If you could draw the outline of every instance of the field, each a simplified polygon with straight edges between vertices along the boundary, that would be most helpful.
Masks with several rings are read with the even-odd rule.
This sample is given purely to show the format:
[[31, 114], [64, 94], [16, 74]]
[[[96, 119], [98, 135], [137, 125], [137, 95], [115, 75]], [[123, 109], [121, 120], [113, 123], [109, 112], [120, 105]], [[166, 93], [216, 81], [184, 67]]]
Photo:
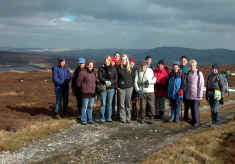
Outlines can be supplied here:
[[[45, 138], [54, 134], [65, 130], [77, 123], [79, 117], [76, 110], [76, 102], [74, 97], [70, 92], [69, 105], [70, 114], [64, 118], [60, 120], [55, 119], [53, 115], [53, 111], [55, 107], [55, 102], [54, 87], [51, 78], [51, 72], [47, 69], [42, 71], [26, 72], [15, 71], [7, 72], [0, 72], [1, 79], [0, 80], [0, 134], [1, 138], [0, 143], [0, 151], [17, 150], [24, 146], [28, 145], [34, 141], [40, 139]], [[166, 161], [168, 156], [172, 155], [172, 161], [179, 158], [178, 157], [185, 147], [189, 147], [191, 154], [189, 156], [184, 154], [185, 159], [179, 159], [180, 164], [181, 160], [194, 161], [188, 159], [195, 158], [194, 154], [198, 155], [197, 151], [201, 152], [201, 150], [188, 146], [193, 144], [197, 138], [198, 135], [193, 135], [192, 138], [184, 138], [178, 141], [176, 145], [172, 145], [167, 147], [146, 159], [143, 163], [154, 163], [155, 159], [161, 157], [162, 161]], [[233, 130], [234, 121], [219, 128], [217, 128], [222, 130], [224, 126], [228, 130], [214, 135], [214, 129], [199, 135], [200, 136], [213, 136], [220, 139], [222, 137], [233, 136], [228, 140], [234, 143], [234, 128]], [[172, 129], [177, 128], [187, 127], [191, 126], [185, 123], [178, 125], [163, 123], [160, 125], [164, 128], [168, 128]], [[235, 104], [229, 104], [224, 107], [223, 112], [224, 113], [233, 111]], [[201, 112], [202, 120], [208, 120], [210, 114], [208, 110]], [[235, 65], [230, 65], [228, 66], [223, 66], [220, 70], [235, 70]], [[208, 72], [208, 66], [204, 66], [200, 68], [204, 73], [206, 78]], [[235, 99], [235, 94], [232, 94], [226, 98], [226, 103]], [[229, 77], [231, 87], [235, 87], [235, 77]], [[96, 103], [95, 110], [95, 116], [98, 117], [98, 103]], [[115, 122], [110, 125], [113, 126], [119, 126], [119, 123]], [[208, 105], [204, 99], [201, 105]], [[206, 151], [210, 151], [210, 145], [207, 146]], [[170, 150], [173, 146], [174, 153]], [[161, 155], [168, 152], [167, 156]], [[213, 147], [211, 150], [217, 149], [217, 147]], [[227, 152], [230, 153], [229, 147]], [[180, 143], [185, 142], [185, 145]], [[204, 142], [199, 144], [205, 144]], [[178, 144], [183, 146], [177, 146]], [[201, 158], [205, 157], [198, 157]]]

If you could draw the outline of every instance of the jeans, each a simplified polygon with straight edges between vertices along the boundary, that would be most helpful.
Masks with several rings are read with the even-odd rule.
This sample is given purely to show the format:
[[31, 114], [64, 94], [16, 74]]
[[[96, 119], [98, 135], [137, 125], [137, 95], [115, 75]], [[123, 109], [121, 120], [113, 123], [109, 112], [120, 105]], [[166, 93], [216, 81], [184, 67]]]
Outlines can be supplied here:
[[55, 113], [57, 114], [61, 114], [67, 112], [68, 99], [69, 95], [69, 90], [67, 89], [63, 89], [65, 90], [57, 91], [56, 94], [56, 106]]
[[179, 116], [181, 107], [181, 100], [175, 100], [171, 99], [170, 101], [171, 107], [171, 120], [173, 121], [174, 120], [178, 121], [179, 120]]
[[101, 99], [100, 117], [100, 121], [104, 122], [107, 121], [112, 121], [112, 103], [115, 91], [114, 89], [107, 89], [107, 90], [100, 93]]
[[87, 124], [87, 122], [90, 123], [94, 123], [92, 113], [93, 113], [94, 97], [90, 97], [92, 98], [83, 98], [82, 101], [82, 107], [81, 116], [81, 120], [82, 124]]
[[120, 119], [122, 122], [126, 122], [131, 120], [131, 115], [132, 103], [131, 99], [133, 88], [133, 87], [129, 88], [123, 89], [118, 89], [118, 99], [120, 110]]

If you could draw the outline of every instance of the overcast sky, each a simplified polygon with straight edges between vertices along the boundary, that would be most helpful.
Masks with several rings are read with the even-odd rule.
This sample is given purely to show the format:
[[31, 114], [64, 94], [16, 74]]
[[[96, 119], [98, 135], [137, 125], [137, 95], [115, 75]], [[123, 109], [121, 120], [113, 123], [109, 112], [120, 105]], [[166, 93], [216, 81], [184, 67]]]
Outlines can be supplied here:
[[0, 11], [0, 47], [35, 48], [152, 48], [164, 46], [176, 46], [201, 49], [220, 48], [235, 49], [234, 42], [235, 44], [235, 0], [1, 0]]

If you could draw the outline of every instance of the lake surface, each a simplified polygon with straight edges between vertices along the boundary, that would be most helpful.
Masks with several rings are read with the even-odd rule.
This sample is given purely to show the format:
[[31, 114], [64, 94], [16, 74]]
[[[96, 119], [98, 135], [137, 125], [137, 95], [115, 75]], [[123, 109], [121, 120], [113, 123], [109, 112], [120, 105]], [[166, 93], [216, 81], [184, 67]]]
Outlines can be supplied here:
[[0, 68], [0, 72], [4, 72], [12, 70], [27, 71], [34, 71], [42, 69], [41, 68], [37, 66], [30, 65], [20, 66], [9, 65], [5, 66], [1, 65]]

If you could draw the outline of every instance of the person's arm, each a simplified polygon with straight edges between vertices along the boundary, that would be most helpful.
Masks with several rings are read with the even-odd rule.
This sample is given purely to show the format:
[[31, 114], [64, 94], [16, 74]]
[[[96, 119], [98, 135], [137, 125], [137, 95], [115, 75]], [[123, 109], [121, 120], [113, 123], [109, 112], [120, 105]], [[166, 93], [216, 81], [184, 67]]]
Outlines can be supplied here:
[[204, 82], [204, 78], [202, 72], [199, 72], [200, 79], [199, 84], [199, 98], [203, 98], [203, 94]]
[[99, 68], [98, 73], [98, 77], [99, 81], [103, 84], [104, 84], [106, 83], [104, 82], [109, 80], [105, 78], [104, 75], [104, 69], [103, 68]]
[[69, 83], [71, 79], [71, 74], [69, 68], [67, 66], [66, 71], [66, 73], [65, 82]]
[[139, 78], [139, 74], [138, 76], [139, 71], [136, 71], [135, 75], [134, 86], [136, 91], [138, 92], [140, 90], [138, 84]]
[[85, 77], [85, 71], [81, 71], [79, 74], [78, 78], [77, 79], [77, 86], [80, 87], [81, 87]]
[[64, 82], [64, 80], [59, 78], [58, 76], [59, 72], [58, 68], [54, 67], [56, 68], [53, 68], [53, 82], [58, 85], [62, 85]]
[[147, 77], [148, 75], [149, 79], [148, 77], [149, 84], [154, 85], [155, 84], [157, 80], [156, 77], [155, 77], [153, 72], [152, 69], [149, 69]]
[[224, 88], [225, 83], [224, 85], [224, 80], [221, 79], [224, 77], [220, 77], [223, 75], [219, 75], [219, 85], [221, 93], [221, 97], [224, 98], [225, 86]]

